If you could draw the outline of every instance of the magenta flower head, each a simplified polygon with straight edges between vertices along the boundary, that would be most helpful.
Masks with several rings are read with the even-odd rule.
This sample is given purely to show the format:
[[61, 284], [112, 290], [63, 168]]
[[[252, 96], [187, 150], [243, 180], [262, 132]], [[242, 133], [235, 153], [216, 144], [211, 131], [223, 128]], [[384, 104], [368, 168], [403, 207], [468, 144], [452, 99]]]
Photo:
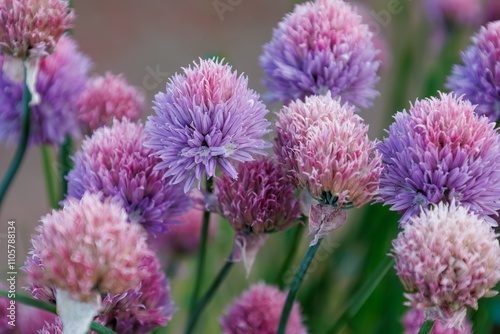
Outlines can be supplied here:
[[267, 111], [258, 94], [247, 87], [247, 78], [232, 71], [230, 66], [217, 61], [200, 59], [199, 63], [184, 69], [184, 74], [177, 74], [172, 77], [167, 85], [165, 93], [157, 93], [154, 103], [157, 116], [149, 116], [146, 126], [149, 137], [145, 145], [154, 150], [154, 155], [163, 161], [157, 165], [156, 170], [164, 170], [164, 177], [172, 177], [170, 183], [174, 185], [183, 181], [185, 193], [189, 190], [196, 179], [200, 188], [200, 181], [205, 171], [207, 178], [213, 177], [217, 166], [232, 177], [237, 178], [237, 172], [231, 161], [253, 161], [252, 154], [265, 154], [264, 149], [270, 146], [261, 137], [270, 131], [267, 128], [269, 124], [265, 118]]
[[462, 55], [463, 65], [455, 65], [452, 73], [448, 80], [447, 87], [477, 105], [476, 112], [481, 115], [485, 115], [492, 121], [500, 121], [500, 20], [486, 24], [472, 39], [473, 43]]
[[[36, 91], [40, 97], [40, 103], [31, 106], [30, 139], [31, 144], [52, 144], [57, 145], [63, 143], [67, 135], [76, 136], [80, 133], [77, 115], [76, 101], [83, 90], [87, 80], [87, 74], [90, 67], [90, 60], [78, 51], [76, 43], [70, 37], [61, 37], [54, 53], [40, 60], [39, 69], [36, 81]], [[22, 78], [15, 78], [6, 71], [0, 73], [0, 100], [2, 104], [0, 108], [0, 141], [17, 142], [19, 136], [21, 124], [21, 106], [23, 87]], [[0, 56], [0, 68], [9, 60], [5, 57]]]
[[132, 121], [136, 121], [140, 118], [145, 106], [145, 99], [144, 94], [134, 87], [129, 85], [124, 77], [120, 75], [117, 76], [107, 72], [104, 76], [99, 76], [89, 79], [85, 89], [79, 99], [77, 104], [79, 111], [78, 117], [82, 125], [89, 130], [95, 130], [100, 127], [106, 125], [110, 125], [113, 118], [121, 119], [125, 117]]
[[299, 188], [308, 189], [312, 196], [321, 203], [343, 207], [355, 206], [359, 207], [369, 202], [377, 192], [379, 175], [381, 171], [381, 156], [375, 149], [375, 143], [369, 140], [367, 135], [368, 127], [359, 116], [355, 114], [352, 106], [345, 104], [327, 94], [326, 96], [316, 96], [306, 97], [305, 102], [297, 100], [284, 107], [277, 115], [276, 127], [277, 133], [275, 151], [280, 161]]
[[440, 97], [416, 101], [409, 111], [398, 112], [395, 116], [395, 121], [387, 132], [388, 136], [377, 148], [382, 152], [384, 168], [380, 180], [380, 200], [391, 206], [391, 210], [405, 213], [399, 223], [404, 224], [409, 217], [419, 214], [421, 207], [426, 208], [433, 204], [455, 200], [458, 205], [468, 206], [471, 211], [484, 216], [495, 215], [500, 208], [500, 167], [497, 163], [500, 159], [500, 136], [494, 129], [494, 123], [489, 123], [486, 117], [478, 117], [474, 112], [474, 107], [470, 102], [452, 94], [440, 94]]
[[143, 334], [150, 333], [155, 327], [164, 326], [171, 320], [173, 314], [176, 310], [170, 296], [169, 283], [162, 271], [158, 260], [156, 256], [147, 256], [142, 259], [141, 265], [147, 272], [146, 277], [142, 280], [138, 286], [123, 293], [115, 295], [109, 294], [103, 299], [103, 307], [101, 311], [101, 315], [95, 320], [102, 324], [120, 334]]
[[268, 96], [271, 102], [280, 101], [286, 103], [312, 95], [322, 95], [329, 91], [333, 97], [341, 97], [343, 102], [349, 102], [363, 108], [370, 106], [374, 97], [378, 95], [374, 87], [379, 79], [376, 72], [379, 66], [376, 50], [372, 42], [372, 33], [352, 6], [341, 0], [317, 0], [296, 6], [293, 12], [285, 16], [273, 33], [272, 40], [264, 46], [264, 51], [260, 58], [260, 62], [265, 74], [264, 83], [269, 90]]
[[[252, 286], [249, 290], [245, 292], [228, 307], [220, 320], [223, 334], [233, 334], [248, 333], [269, 334], [277, 332], [281, 314], [287, 295], [275, 287], [260, 283]], [[286, 334], [307, 334], [307, 330], [302, 323], [302, 319], [299, 305], [295, 302], [291, 312], [287, 327], [285, 331]]]
[[101, 193], [106, 197], [114, 197], [126, 210], [129, 216], [129, 221], [140, 224], [152, 235], [167, 231], [169, 225], [179, 223], [173, 217], [181, 215], [189, 209], [191, 202], [179, 186], [169, 185], [170, 178], [164, 178], [155, 167], [160, 163], [160, 159], [153, 156], [153, 151], [145, 147], [146, 135], [142, 125], [123, 118], [122, 122], [114, 120], [112, 127], [104, 127], [97, 130], [91, 137], [84, 140], [81, 148], [73, 158], [75, 165], [68, 175], [68, 197], [82, 198], [87, 191], [93, 193]]
[[430, 19], [439, 25], [444, 26], [451, 24], [474, 25], [480, 23], [483, 15], [481, 0], [426, 0], [425, 5]]
[[[421, 327], [425, 320], [425, 312], [422, 310], [416, 308], [412, 308], [404, 315], [403, 320], [404, 330], [404, 334], [416, 334], [420, 331]], [[466, 317], [463, 322], [463, 329], [461, 330], [452, 328], [448, 328], [440, 321], [436, 321], [430, 333], [431, 334], [472, 334], [472, 327], [470, 323]]]
[[490, 290], [500, 281], [500, 246], [495, 233], [484, 220], [464, 207], [458, 207], [452, 200], [451, 204], [440, 203], [429, 210], [423, 209], [420, 216], [410, 218], [412, 223], [404, 225], [404, 229], [393, 243], [396, 272], [408, 293], [406, 305], [424, 310], [427, 318], [440, 320], [449, 328], [462, 329], [462, 321], [466, 314], [466, 307], [477, 309], [479, 298], [495, 296], [498, 292]]
[[155, 254], [147, 247], [146, 238], [139, 225], [128, 223], [126, 212], [117, 204], [110, 201], [102, 201], [99, 195], [86, 194], [81, 200], [69, 199], [63, 209], [51, 213], [41, 219], [41, 224], [36, 230], [40, 233], [32, 239], [32, 247], [24, 268], [31, 284], [47, 287], [55, 287], [56, 291], [61, 290], [65, 291], [78, 300], [87, 301], [93, 298], [96, 294], [108, 292], [118, 294], [136, 286], [148, 273], [140, 264], [143, 258]]
[[73, 12], [68, 6], [68, 2], [63, 0], [3, 0], [0, 4], [0, 53], [24, 59], [31, 57], [38, 57], [45, 56], [53, 52], [59, 39], [67, 29], [72, 28], [72, 23], [74, 16]]
[[[17, 305], [11, 306], [11, 299], [1, 296], [0, 297], [0, 332], [7, 334], [14, 334], [16, 330], [16, 327], [8, 323], [11, 321], [11, 317], [14, 321], [16, 318], [16, 311]], [[1, 289], [7, 290], [9, 289], [2, 283], [0, 286]], [[9, 307], [12, 309], [10, 311]]]

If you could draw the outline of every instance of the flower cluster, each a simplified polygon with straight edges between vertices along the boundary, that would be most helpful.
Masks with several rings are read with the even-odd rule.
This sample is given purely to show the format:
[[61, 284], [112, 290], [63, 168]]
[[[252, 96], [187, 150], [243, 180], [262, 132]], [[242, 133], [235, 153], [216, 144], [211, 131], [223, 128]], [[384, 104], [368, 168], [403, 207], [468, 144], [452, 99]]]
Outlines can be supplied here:
[[268, 96], [271, 101], [280, 101], [286, 103], [312, 95], [322, 95], [328, 92], [335, 97], [341, 97], [343, 102], [349, 102], [364, 108], [371, 105], [371, 100], [378, 94], [374, 87], [378, 80], [377, 71], [380, 64], [377, 58], [378, 52], [374, 47], [368, 25], [364, 24], [360, 15], [358, 15], [353, 7], [342, 0], [316, 0], [297, 5], [292, 13], [287, 15], [274, 31], [272, 40], [264, 46], [264, 51], [260, 58], [260, 63], [266, 76], [264, 82], [269, 90]]
[[500, 68], [498, 64], [500, 63], [500, 20], [486, 24], [472, 39], [473, 43], [462, 55], [463, 65], [455, 65], [452, 74], [448, 79], [447, 87], [477, 105], [476, 112], [481, 115], [486, 115], [490, 120], [495, 122], [500, 120]]
[[489, 123], [486, 117], [479, 118], [474, 112], [474, 107], [470, 102], [452, 94], [440, 94], [440, 98], [431, 98], [415, 102], [408, 111], [400, 112], [395, 115], [395, 121], [390, 127], [387, 138], [377, 147], [383, 155], [384, 168], [380, 180], [380, 200], [391, 206], [391, 210], [404, 212], [401, 223], [406, 222], [410, 217], [418, 214], [421, 208], [427, 208], [432, 204], [455, 201], [459, 205], [468, 206], [472, 212], [483, 215], [495, 215], [500, 208], [500, 137], [494, 129], [494, 123]]
[[179, 186], [169, 186], [170, 178], [166, 178], [155, 167], [161, 163], [159, 159], [153, 156], [154, 151], [144, 146], [147, 137], [141, 124], [131, 122], [125, 118], [121, 121], [115, 121], [111, 127], [103, 127], [99, 129], [82, 143], [82, 148], [75, 154], [74, 159], [75, 166], [68, 175], [68, 193], [69, 197], [81, 198], [86, 192], [100, 193], [105, 197], [114, 197], [125, 208], [129, 216], [129, 221], [139, 223], [151, 234], [168, 231], [168, 226], [178, 222], [174, 217], [182, 214], [189, 209], [190, 201]]
[[428, 210], [423, 210], [420, 216], [411, 218], [411, 223], [405, 225], [404, 229], [393, 243], [396, 270], [405, 288], [409, 292], [407, 305], [425, 310], [429, 318], [441, 320], [446, 326], [461, 329], [467, 306], [477, 309], [479, 298], [495, 296], [497, 292], [490, 290], [500, 281], [500, 246], [495, 233], [487, 223], [477, 215], [468, 211], [466, 207], [456, 206], [453, 201], [450, 205], [441, 203]]
[[243, 162], [253, 160], [252, 154], [265, 154], [264, 149], [270, 146], [261, 137], [270, 131], [267, 128], [269, 124], [265, 118], [267, 111], [258, 94], [247, 87], [247, 78], [232, 71], [231, 67], [220, 62], [209, 60], [200, 60], [198, 64], [184, 69], [184, 74], [177, 74], [171, 78], [166, 88], [166, 92], [157, 94], [154, 102], [157, 115], [149, 117], [146, 127], [149, 137], [145, 145], [154, 150], [153, 154], [162, 160], [154, 169], [163, 170], [166, 177], [172, 177], [170, 183], [175, 184], [185, 181], [184, 189], [186, 193], [197, 178], [199, 187], [203, 172], [209, 178], [214, 176], [217, 166], [235, 179], [238, 175], [231, 161]]

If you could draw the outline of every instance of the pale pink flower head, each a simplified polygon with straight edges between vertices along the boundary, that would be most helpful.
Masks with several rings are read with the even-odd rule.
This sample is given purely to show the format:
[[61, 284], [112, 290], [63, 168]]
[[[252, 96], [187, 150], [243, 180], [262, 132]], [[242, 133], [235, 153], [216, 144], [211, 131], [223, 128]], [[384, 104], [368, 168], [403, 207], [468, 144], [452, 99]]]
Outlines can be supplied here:
[[423, 209], [420, 216], [411, 218], [411, 222], [405, 225], [403, 230], [393, 242], [393, 250], [397, 274], [408, 292], [406, 305], [424, 310], [428, 319], [440, 320], [449, 328], [462, 329], [463, 320], [466, 314], [466, 307], [477, 309], [479, 298], [495, 296], [498, 292], [490, 290], [500, 281], [500, 248], [497, 236], [488, 223], [465, 207], [456, 206], [453, 200], [451, 204], [440, 203], [430, 209]]
[[68, 2], [64, 0], [4, 0], [0, 2], [0, 53], [24, 59], [28, 57], [40, 57], [45, 56], [53, 52], [59, 39], [65, 31], [71, 28], [74, 17], [73, 11], [68, 6]]
[[367, 138], [368, 126], [364, 124], [362, 118], [354, 113], [354, 107], [344, 104], [328, 95], [322, 96], [316, 96], [306, 97], [305, 102], [298, 100], [293, 102], [286, 106], [278, 113], [276, 125], [277, 135], [275, 146], [275, 151], [279, 160], [298, 187], [308, 189], [312, 196], [323, 204], [334, 205], [338, 207], [361, 206], [369, 202], [377, 192], [379, 176], [381, 171], [381, 156], [375, 149], [375, 143]]
[[98, 194], [90, 194], [86, 193], [79, 201], [75, 199], [69, 199], [63, 209], [54, 211], [41, 219], [41, 224], [37, 229], [39, 234], [32, 239], [32, 247], [24, 268], [32, 286], [52, 287], [68, 292], [78, 300], [87, 301], [99, 293], [121, 293], [128, 289], [133, 288], [144, 278], [147, 272], [143, 267], [139, 266], [143, 257], [150, 256], [153, 252], [147, 246], [145, 234], [139, 225], [127, 223], [127, 213], [117, 204], [107, 200], [103, 202]]
[[[403, 317], [404, 333], [407, 334], [416, 334], [420, 331], [421, 327], [425, 320], [425, 311], [415, 308], [411, 308]], [[463, 329], [461, 330], [452, 328], [448, 328], [440, 321], [436, 321], [430, 333], [431, 334], [472, 334], [472, 327], [470, 323], [466, 317], [463, 322]]]
[[82, 125], [89, 130], [94, 130], [105, 125], [110, 125], [113, 118], [120, 119], [125, 117], [132, 121], [138, 120], [145, 108], [145, 98], [143, 93], [136, 88], [128, 84], [125, 78], [121, 75], [114, 75], [108, 72], [103, 76], [97, 76], [89, 79], [86, 86], [77, 103], [79, 111], [78, 117]]
[[[286, 292], [282, 292], [274, 286], [270, 286], [263, 283], [259, 283], [252, 286], [229, 306], [220, 320], [223, 334], [239, 334], [243, 333], [264, 334], [272, 334], [277, 332], [281, 313], [287, 296]], [[299, 305], [295, 302], [291, 312], [287, 327], [285, 331], [286, 334], [307, 334], [307, 331], [302, 322], [302, 318]]]

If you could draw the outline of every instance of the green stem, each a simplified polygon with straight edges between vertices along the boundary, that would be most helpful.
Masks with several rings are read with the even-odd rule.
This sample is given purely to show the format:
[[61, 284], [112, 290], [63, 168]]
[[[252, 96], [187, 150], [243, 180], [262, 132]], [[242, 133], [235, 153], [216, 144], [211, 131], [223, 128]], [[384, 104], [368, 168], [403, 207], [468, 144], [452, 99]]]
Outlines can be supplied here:
[[42, 145], [40, 148], [41, 151], [42, 161], [46, 184], [48, 197], [51, 208], [59, 208], [58, 201], [58, 196], [55, 184], [55, 179], [53, 170], [52, 159], [49, 145]]
[[29, 104], [31, 100], [31, 94], [27, 85], [26, 79], [27, 77], [27, 68], [25, 64], [24, 65], [23, 74], [24, 72], [23, 87], [21, 123], [20, 139], [18, 147], [5, 175], [0, 186], [0, 208], [2, 204], [6, 194], [23, 160], [29, 140], [30, 126], [30, 109]]
[[60, 147], [59, 155], [61, 187], [60, 192], [60, 200], [63, 200], [67, 193], [67, 188], [68, 182], [66, 179], [66, 177], [71, 170], [73, 166], [73, 162], [70, 157], [73, 153], [73, 143], [72, 138], [68, 135], [65, 140], [65, 141]]
[[234, 263], [232, 260], [232, 254], [226, 262], [216, 277], [214, 281], [200, 301], [196, 306], [193, 313], [189, 319], [187, 328], [185, 332], [186, 334], [190, 334], [194, 331], [196, 324], [200, 316], [204, 309], [210, 301], [221, 284], [227, 276]]
[[384, 261], [381, 262], [377, 268], [368, 278], [365, 283], [347, 304], [347, 307], [333, 320], [333, 324], [328, 333], [337, 333], [345, 323], [351, 321], [359, 311], [388, 272], [394, 265], [394, 260], [390, 257], [386, 257]]
[[[195, 277], [195, 284], [190, 304], [189, 310], [190, 318], [191, 318], [195, 310], [196, 305], [201, 289], [201, 285], [203, 280], [203, 276], [205, 267], [206, 249], [207, 245], [208, 233], [209, 229], [210, 213], [209, 211], [205, 211], [203, 217], [200, 244], [198, 252], [198, 259]], [[206, 192], [210, 195], [212, 192], [213, 179], [207, 177], [206, 182]]]
[[431, 331], [435, 323], [435, 321], [433, 320], [426, 320], [422, 325], [418, 333], [419, 334], [429, 334]]
[[290, 289], [288, 293], [287, 297], [281, 316], [278, 330], [278, 334], [284, 334], [293, 305], [300, 286], [315, 255], [320, 246], [322, 239], [321, 237], [315, 245], [310, 246], [292, 281]]
[[[280, 270], [278, 271], [278, 275], [276, 280], [279, 284], [280, 289], [284, 289], [285, 281], [283, 278], [286, 272], [295, 258], [299, 248], [299, 245], [304, 228], [305, 224], [299, 223], [301, 224], [297, 224], [293, 233], [292, 239], [288, 248], [287, 255], [285, 260], [282, 265]], [[304, 215], [301, 220], [304, 221]]]
[[[25, 295], [15, 294], [13, 299], [20, 303], [40, 309], [47, 311], [51, 313], [57, 314], [57, 310], [56, 305], [50, 304], [33, 298]], [[117, 334], [113, 330], [94, 322], [92, 322], [90, 328], [91, 330], [95, 331], [100, 334]], [[9, 295], [11, 294], [7, 291], [0, 289], [0, 296], [11, 299]]]

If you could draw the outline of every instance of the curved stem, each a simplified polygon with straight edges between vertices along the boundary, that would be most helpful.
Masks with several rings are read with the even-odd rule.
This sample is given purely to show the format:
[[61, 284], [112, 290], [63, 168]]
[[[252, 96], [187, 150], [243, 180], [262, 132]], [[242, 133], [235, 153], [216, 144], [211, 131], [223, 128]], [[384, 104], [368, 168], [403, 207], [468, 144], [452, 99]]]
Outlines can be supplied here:
[[[56, 305], [50, 304], [33, 298], [25, 295], [15, 294], [14, 298], [10, 298], [10, 293], [4, 290], [0, 290], [0, 295], [6, 298], [13, 299], [20, 303], [40, 309], [47, 311], [51, 313], [57, 314]], [[114, 331], [104, 326], [94, 322], [92, 322], [90, 328], [92, 330], [100, 334], [117, 334]]]
[[27, 68], [25, 64], [23, 64], [24, 69], [23, 70], [24, 75], [23, 84], [22, 109], [20, 139], [18, 147], [5, 175], [0, 186], [0, 208], [2, 204], [6, 194], [23, 160], [29, 140], [30, 124], [30, 109], [29, 104], [31, 100], [31, 94], [27, 85], [26, 79], [27, 77]]
[[[277, 276], [276, 280], [279, 284], [280, 289], [284, 289], [285, 281], [283, 278], [286, 272], [295, 258], [297, 252], [299, 248], [299, 245], [304, 228], [305, 225], [299, 223], [295, 228], [290, 245], [288, 248], [287, 256], [280, 269]], [[301, 220], [304, 221], [304, 215]]]
[[[201, 288], [201, 284], [203, 280], [203, 276], [205, 265], [206, 251], [208, 235], [209, 227], [210, 215], [210, 211], [205, 211], [203, 216], [203, 220], [201, 234], [200, 244], [198, 252], [198, 260], [195, 277], [195, 284], [193, 292], [191, 299], [189, 310], [190, 318], [195, 310], [196, 305]], [[211, 194], [212, 192], [213, 178], [206, 178], [206, 193]]]
[[230, 271], [234, 263], [232, 260], [232, 254], [226, 262], [211, 285], [206, 293], [201, 299], [194, 310], [194, 311], [189, 319], [187, 328], [185, 332], [187, 334], [192, 333], [199, 318], [204, 309], [212, 298], [220, 285], [224, 280]]
[[51, 208], [58, 208], [58, 196], [57, 191], [55, 185], [55, 179], [52, 167], [53, 167], [52, 163], [52, 159], [49, 145], [43, 145], [40, 147], [42, 158], [42, 162], [45, 178], [47, 190], [49, 201]]
[[435, 321], [433, 320], [426, 320], [422, 325], [418, 333], [419, 334], [429, 334], [431, 331], [435, 323]]
[[278, 330], [278, 334], [284, 334], [292, 307], [301, 284], [314, 257], [323, 239], [321, 237], [315, 245], [310, 246], [292, 281], [290, 289], [288, 293], [287, 297], [281, 316]]

